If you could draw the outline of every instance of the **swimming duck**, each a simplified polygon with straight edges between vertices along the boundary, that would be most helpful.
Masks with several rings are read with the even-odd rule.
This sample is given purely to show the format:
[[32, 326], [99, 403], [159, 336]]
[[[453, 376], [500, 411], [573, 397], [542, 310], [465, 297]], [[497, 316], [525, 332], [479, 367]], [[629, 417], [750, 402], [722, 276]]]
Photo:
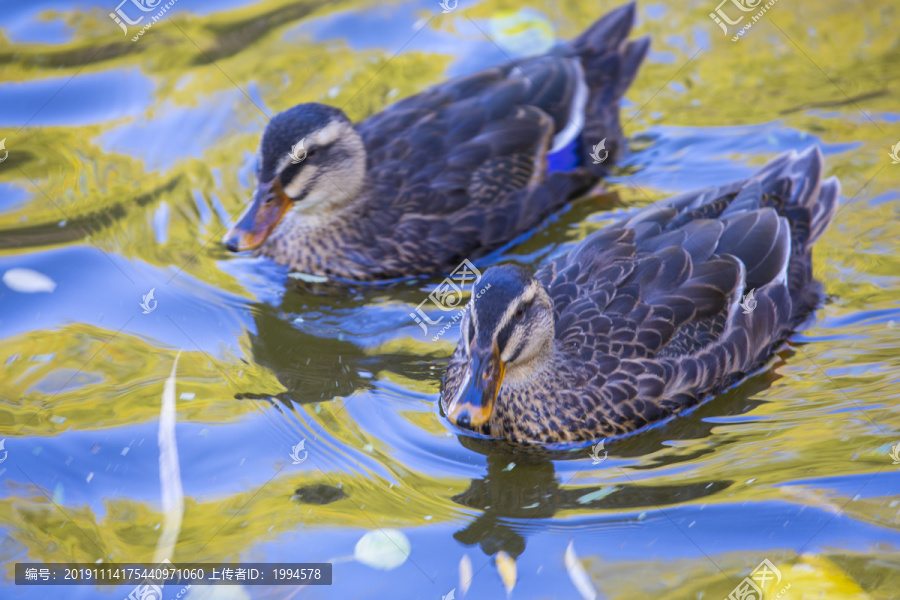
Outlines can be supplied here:
[[822, 156], [818, 148], [780, 155], [747, 181], [689, 193], [659, 202], [588, 236], [568, 253], [532, 273], [517, 265], [503, 265], [487, 269], [475, 285], [460, 323], [460, 339], [442, 380], [441, 406], [453, 424], [493, 437], [520, 443], [579, 442], [626, 434], [680, 412], [730, 386], [765, 363], [780, 343], [816, 308], [820, 287], [812, 280], [811, 249], [834, 215], [840, 188], [835, 177], [821, 182]]
[[530, 230], [572, 198], [584, 193], [603, 176], [622, 148], [622, 134], [618, 119], [618, 101], [631, 83], [648, 47], [648, 40], [626, 41], [636, 13], [633, 3], [610, 12], [571, 42], [562, 42], [549, 53], [449, 81], [398, 102], [354, 125], [340, 109], [315, 103], [300, 104], [275, 116], [264, 130], [258, 156], [258, 187], [250, 204], [223, 242], [230, 251], [251, 250], [304, 273], [358, 282], [449, 272], [463, 260], [482, 256]]

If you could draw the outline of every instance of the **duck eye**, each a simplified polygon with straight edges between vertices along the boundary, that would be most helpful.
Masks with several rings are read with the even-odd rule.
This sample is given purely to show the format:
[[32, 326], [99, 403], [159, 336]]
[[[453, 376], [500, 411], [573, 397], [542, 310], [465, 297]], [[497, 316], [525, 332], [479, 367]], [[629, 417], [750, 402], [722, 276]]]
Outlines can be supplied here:
[[524, 315], [525, 311], [523, 307], [519, 307], [516, 312], [515, 315], [516, 318], [521, 319]]
[[309, 157], [315, 155], [317, 150], [314, 148], [307, 151], [307, 157]]

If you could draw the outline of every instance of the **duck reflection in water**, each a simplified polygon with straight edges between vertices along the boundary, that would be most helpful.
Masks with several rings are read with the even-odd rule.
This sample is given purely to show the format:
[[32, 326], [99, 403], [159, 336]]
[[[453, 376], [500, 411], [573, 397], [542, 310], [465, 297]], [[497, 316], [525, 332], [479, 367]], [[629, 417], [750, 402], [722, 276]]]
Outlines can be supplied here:
[[[667, 448], [670, 440], [701, 439], [710, 437], [718, 423], [707, 418], [744, 414], [757, 408], [762, 402], [753, 398], [781, 377], [775, 370], [794, 353], [783, 349], [775, 363], [719, 397], [689, 413], [655, 428], [607, 443], [608, 459], [595, 466], [591, 458], [591, 446], [585, 445], [566, 450], [530, 450], [512, 446], [500, 441], [459, 435], [459, 442], [468, 449], [486, 456], [487, 471], [483, 478], [472, 480], [467, 490], [451, 498], [463, 507], [484, 512], [452, 536], [458, 541], [469, 546], [478, 545], [486, 555], [491, 556], [502, 550], [514, 557], [521, 555], [527, 546], [524, 532], [530, 529], [528, 520], [553, 518], [561, 511], [581, 511], [594, 514], [605, 521], [628, 521], [637, 518], [637, 514], [712, 496], [733, 485], [731, 480], [708, 480], [660, 486], [632, 483], [629, 472], [662, 468], [699, 459], [701, 454], [665, 454], [660, 457], [640, 462], [640, 458]], [[580, 485], [577, 481], [587, 479], [593, 473], [607, 474], [616, 482], [599, 485]], [[563, 466], [575, 460], [580, 465], [561, 474], [556, 473], [556, 462]]]

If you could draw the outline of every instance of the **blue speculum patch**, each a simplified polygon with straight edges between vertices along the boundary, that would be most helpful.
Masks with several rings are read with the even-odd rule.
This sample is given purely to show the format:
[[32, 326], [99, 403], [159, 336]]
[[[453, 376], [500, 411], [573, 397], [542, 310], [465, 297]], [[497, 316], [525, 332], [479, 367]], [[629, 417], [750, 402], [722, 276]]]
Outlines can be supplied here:
[[571, 171], [581, 165], [580, 155], [581, 156], [580, 148], [581, 149], [580, 137], [576, 137], [574, 140], [559, 150], [547, 155], [547, 174], [557, 171]]

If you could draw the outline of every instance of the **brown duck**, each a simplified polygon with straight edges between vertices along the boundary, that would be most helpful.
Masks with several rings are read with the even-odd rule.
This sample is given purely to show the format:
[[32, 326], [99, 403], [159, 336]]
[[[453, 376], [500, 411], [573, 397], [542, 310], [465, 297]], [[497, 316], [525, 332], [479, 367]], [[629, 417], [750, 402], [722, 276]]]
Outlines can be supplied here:
[[633, 3], [609, 13], [572, 41], [559, 44], [550, 53], [452, 80], [400, 101], [355, 125], [339, 109], [319, 104], [301, 104], [273, 117], [263, 134], [258, 157], [258, 188], [248, 208], [223, 241], [229, 251], [253, 250], [297, 271], [335, 278], [361, 281], [450, 272], [462, 259], [482, 256], [528, 231], [573, 198], [587, 191], [606, 171], [622, 145], [617, 104], [634, 77], [647, 49], [648, 40], [626, 41], [636, 13]]
[[569, 253], [532, 274], [517, 265], [490, 267], [476, 284], [460, 325], [460, 339], [442, 382], [441, 406], [454, 424], [493, 437], [521, 443], [579, 442], [624, 434], [679, 413], [727, 387], [763, 365], [797, 325], [806, 318], [819, 302], [819, 287], [812, 279], [811, 248], [833, 218], [840, 188], [835, 177], [821, 182], [822, 157], [817, 147], [782, 155], [745, 182], [690, 193], [659, 202], [615, 224], [589, 235]]

